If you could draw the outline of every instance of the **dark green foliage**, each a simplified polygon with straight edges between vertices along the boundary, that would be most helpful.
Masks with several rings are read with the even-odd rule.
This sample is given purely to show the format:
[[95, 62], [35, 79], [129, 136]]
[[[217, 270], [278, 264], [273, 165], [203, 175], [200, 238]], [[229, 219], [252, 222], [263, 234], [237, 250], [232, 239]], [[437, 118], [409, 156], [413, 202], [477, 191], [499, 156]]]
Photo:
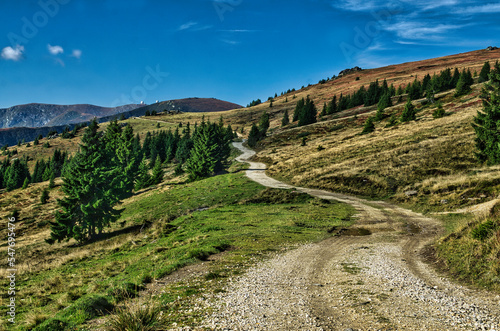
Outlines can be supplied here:
[[320, 114], [320, 116], [324, 116], [327, 115], [327, 106], [326, 101], [323, 106], [323, 108]]
[[307, 96], [305, 102], [302, 98], [302, 102], [298, 101], [297, 106], [302, 105], [302, 107], [298, 109], [296, 108], [297, 113], [298, 111], [298, 126], [302, 126], [314, 123], [316, 122], [317, 109], [316, 108], [313, 101]]
[[30, 182], [28, 178], [25, 178], [24, 182], [22, 186], [22, 189], [26, 189], [28, 187], [29, 183]]
[[471, 232], [471, 236], [475, 239], [482, 241], [484, 241], [490, 236], [491, 236], [494, 232], [499, 226], [498, 221], [492, 220], [488, 220], [485, 222], [480, 224], [474, 228]]
[[404, 110], [401, 116], [401, 122], [406, 122], [411, 121], [416, 119], [416, 112], [415, 107], [412, 103], [410, 99], [408, 99], [407, 104], [406, 102]]
[[40, 198], [41, 205], [42, 204], [48, 203], [47, 202], [49, 198], [49, 193], [48, 189], [44, 189]]
[[64, 174], [62, 190], [65, 194], [64, 198], [58, 201], [59, 209], [56, 213], [56, 221], [51, 223], [51, 234], [47, 242], [51, 244], [57, 241], [68, 240], [73, 238], [79, 242], [91, 240], [107, 226], [119, 217], [120, 212], [112, 207], [119, 202], [121, 196], [125, 196], [124, 187], [124, 180], [127, 175], [119, 161], [121, 146], [115, 145], [114, 152], [110, 154], [112, 141], [117, 142], [121, 136], [119, 130], [113, 125], [109, 126], [105, 136], [98, 131], [98, 122], [94, 119], [85, 131], [80, 146], [80, 151], [73, 157]]
[[22, 187], [26, 179], [30, 180], [30, 176], [27, 164], [27, 160], [24, 158], [23, 160], [15, 159], [11, 164], [9, 159], [7, 158], [2, 165], [0, 174], [3, 173], [2, 185], [1, 187], [5, 187], [9, 191]]
[[186, 170], [189, 174], [189, 179], [192, 181], [211, 176], [215, 172], [222, 170], [224, 166], [226, 166], [230, 151], [229, 145], [233, 136], [231, 127], [224, 128], [222, 120], [218, 124], [207, 122], [203, 120], [201, 124], [195, 131], [193, 135], [193, 146], [189, 158], [186, 162]]
[[162, 182], [163, 180], [164, 172], [162, 168], [162, 163], [159, 155], [156, 159], [155, 161], [152, 173], [152, 177], [151, 180], [152, 184], [158, 184]]
[[436, 118], [440, 118], [445, 116], [445, 112], [443, 108], [441, 103], [439, 102], [436, 109], [433, 113], [433, 117]]
[[262, 103], [263, 102], [259, 99], [255, 100], [254, 100], [247, 105], [247, 108], [250, 107], [258, 105]]
[[476, 135], [475, 141], [477, 150], [476, 155], [477, 159], [482, 162], [486, 162], [491, 165], [500, 163], [500, 136], [499, 132], [500, 122], [500, 65], [497, 63], [494, 70], [490, 73], [490, 81], [486, 83], [482, 91], [481, 96], [483, 103], [483, 110], [479, 110], [474, 120], [473, 125]]
[[259, 123], [259, 127], [260, 135], [263, 137], [265, 137], [270, 124], [269, 119], [269, 114], [266, 112], [264, 112], [261, 117]]
[[140, 164], [135, 185], [135, 190], [139, 190], [148, 187], [152, 184], [152, 179], [149, 173], [149, 167], [146, 159], [143, 159], [141, 163]]
[[293, 116], [292, 121], [293, 122], [297, 121], [299, 118], [299, 116], [303, 109], [305, 104], [305, 102], [304, 98], [301, 98], [296, 104], [296, 105]]
[[39, 141], [38, 136], [37, 139], [36, 137], [33, 143], [35, 147], [36, 146], [39, 145]]
[[247, 142], [250, 147], [255, 147], [260, 137], [260, 133], [258, 127], [254, 124], [253, 124], [249, 133], [248, 140]]
[[366, 121], [363, 129], [362, 134], [367, 134], [372, 132], [375, 130], [374, 119], [373, 117], [369, 117]]
[[386, 127], [391, 127], [395, 125], [396, 125], [397, 121], [397, 119], [395, 115], [394, 114], [390, 116], [387, 124]]
[[385, 108], [392, 106], [392, 104], [390, 92], [386, 92], [380, 99], [377, 106], [377, 112], [375, 116], [375, 120], [379, 121], [383, 119], [384, 119], [385, 115], [384, 112]]
[[151, 116], [151, 114], [149, 110], [146, 110], [145, 115], [143, 116], [149, 117], [147, 116]]
[[456, 87], [455, 97], [461, 96], [467, 94], [471, 91], [471, 87], [473, 83], [473, 79], [470, 70], [465, 71], [465, 69], [461, 74], [457, 84]]
[[289, 123], [289, 116], [288, 111], [286, 108], [283, 115], [283, 117], [281, 125], [284, 126], [288, 125]]
[[485, 62], [479, 75], [479, 83], [485, 82], [489, 80], [489, 75], [491, 71], [491, 67], [489, 61]]
[[337, 106], [337, 99], [336, 94], [329, 103], [327, 107], [327, 114], [329, 114], [329, 115], [337, 112], [338, 111]]
[[301, 146], [306, 146], [307, 138], [308, 137], [302, 137]]
[[49, 181], [49, 188], [51, 189], [55, 187], [55, 176], [54, 172], [51, 172], [50, 178]]

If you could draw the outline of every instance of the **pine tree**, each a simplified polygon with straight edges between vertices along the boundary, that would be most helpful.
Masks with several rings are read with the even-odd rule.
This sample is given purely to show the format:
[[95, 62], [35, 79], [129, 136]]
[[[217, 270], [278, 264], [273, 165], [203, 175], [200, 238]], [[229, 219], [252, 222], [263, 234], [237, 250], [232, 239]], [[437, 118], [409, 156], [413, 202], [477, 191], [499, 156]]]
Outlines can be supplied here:
[[147, 161], [147, 159], [143, 159], [140, 164], [138, 173], [137, 178], [135, 184], [135, 191], [145, 188], [149, 187], [152, 183], [152, 179], [150, 174], [149, 173], [149, 167]]
[[441, 103], [439, 102], [438, 102], [436, 110], [433, 113], [433, 117], [436, 118], [441, 118], [445, 116], [445, 112], [443, 108]]
[[27, 178], [25, 178], [22, 188], [22, 189], [26, 189], [28, 187], [29, 183], [29, 179]]
[[266, 112], [264, 112], [261, 117], [259, 123], [259, 130], [261, 137], [265, 137], [268, 129], [270, 125], [269, 118], [269, 114]]
[[327, 114], [332, 114], [337, 112], [338, 111], [337, 106], [337, 98], [335, 94], [332, 99], [328, 105]]
[[499, 131], [500, 123], [500, 66], [495, 64], [495, 69], [490, 74], [490, 81], [485, 84], [482, 91], [481, 96], [483, 103], [483, 110], [478, 110], [477, 114], [474, 118], [473, 126], [476, 134], [475, 140], [477, 152], [475, 153], [478, 160], [482, 162], [486, 162], [491, 165], [500, 163], [500, 135]]
[[42, 204], [46, 204], [48, 201], [49, 197], [49, 193], [48, 189], [44, 189], [42, 192], [42, 194], [40, 198], [41, 205]]
[[155, 185], [161, 183], [163, 180], [164, 172], [162, 168], [162, 163], [160, 157], [161, 156], [158, 156], [155, 161], [154, 166], [152, 172], [152, 176], [151, 180], [153, 185]]
[[410, 99], [408, 99], [403, 112], [401, 116], [401, 122], [406, 122], [411, 121], [416, 119], [416, 114], [415, 107], [412, 103]]
[[106, 153], [106, 145], [102, 133], [98, 132], [98, 125], [95, 118], [86, 129], [81, 141], [80, 150], [71, 160], [70, 164], [64, 172], [62, 190], [65, 194], [64, 198], [58, 201], [59, 209], [56, 213], [56, 221], [51, 223], [51, 234], [47, 242], [51, 244], [57, 241], [68, 240], [73, 238], [80, 243], [92, 239], [111, 223], [119, 217], [120, 212], [112, 207], [119, 202], [119, 181], [121, 169], [109, 163]]
[[389, 92], [386, 92], [380, 99], [377, 106], [377, 112], [375, 116], [374, 120], [378, 121], [382, 120], [385, 116], [384, 112], [385, 108], [392, 106], [391, 96], [390, 96]]
[[217, 163], [217, 151], [218, 147], [215, 141], [215, 134], [214, 127], [206, 123], [202, 122], [193, 138], [193, 146], [190, 157], [186, 162], [186, 169], [189, 174], [189, 180], [192, 181], [211, 176], [214, 171]]
[[304, 108], [305, 102], [304, 98], [303, 98], [297, 102], [293, 116], [292, 122], [294, 122], [298, 120], [300, 115]]
[[489, 80], [489, 75], [491, 71], [491, 67], [489, 61], [486, 61], [483, 66], [481, 71], [479, 75], [479, 83], [485, 82]]
[[313, 101], [307, 96], [305, 103], [302, 110], [300, 111], [298, 126], [302, 126], [314, 123], [316, 122], [317, 109], [316, 108]]
[[326, 101], [323, 106], [323, 108], [320, 114], [320, 116], [326, 116], [327, 114], [327, 106]]
[[49, 189], [51, 189], [55, 187], [55, 176], [54, 172], [52, 172], [49, 180]]
[[363, 129], [362, 134], [367, 134], [372, 132], [375, 130], [374, 119], [373, 117], [369, 117], [366, 121]]
[[289, 116], [288, 111], [289, 110], [285, 109], [282, 120], [281, 126], [283, 127], [289, 124]]
[[463, 96], [464, 95], [468, 94], [471, 90], [471, 86], [473, 82], [473, 79], [471, 74], [470, 71], [466, 71], [464, 70], [460, 76], [460, 77], [456, 86], [455, 97]]
[[258, 127], [254, 124], [253, 124], [249, 133], [248, 139], [247, 144], [248, 142], [248, 146], [253, 147], [251, 148], [255, 147], [259, 139], [260, 135], [260, 133]]

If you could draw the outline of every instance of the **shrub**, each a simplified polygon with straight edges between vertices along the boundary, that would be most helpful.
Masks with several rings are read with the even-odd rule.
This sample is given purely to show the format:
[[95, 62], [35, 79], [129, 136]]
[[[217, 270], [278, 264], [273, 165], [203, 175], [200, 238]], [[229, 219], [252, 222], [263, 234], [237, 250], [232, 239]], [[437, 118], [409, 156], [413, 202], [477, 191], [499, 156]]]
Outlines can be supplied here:
[[474, 228], [471, 232], [472, 237], [475, 239], [482, 241], [486, 240], [489, 236], [493, 234], [494, 230], [498, 227], [498, 223], [492, 220], [489, 220], [485, 222], [480, 224]]
[[130, 304], [122, 308], [117, 309], [115, 314], [110, 317], [110, 330], [115, 331], [146, 331], [163, 330], [163, 323], [161, 320], [161, 309], [157, 304], [149, 302], [143, 305], [134, 304]]

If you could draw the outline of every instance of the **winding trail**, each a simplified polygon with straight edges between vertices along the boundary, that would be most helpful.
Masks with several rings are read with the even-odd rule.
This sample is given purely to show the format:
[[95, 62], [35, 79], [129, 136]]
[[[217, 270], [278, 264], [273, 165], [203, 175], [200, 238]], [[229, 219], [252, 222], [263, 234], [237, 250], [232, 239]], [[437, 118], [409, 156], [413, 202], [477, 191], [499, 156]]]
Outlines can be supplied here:
[[219, 294], [212, 316], [206, 319], [205, 326], [216, 330], [500, 330], [500, 296], [487, 292], [472, 290], [458, 285], [439, 275], [430, 267], [422, 261], [421, 249], [442, 232], [439, 221], [382, 201], [369, 201], [346, 195], [320, 190], [292, 186], [268, 177], [265, 173], [266, 164], [247, 161], [255, 153], [238, 142], [233, 144], [244, 153], [236, 160], [250, 163], [250, 169], [245, 172], [249, 178], [267, 187], [293, 189], [324, 199], [340, 201], [351, 205], [358, 211], [356, 224], [352, 228], [369, 230], [372, 235], [364, 236], [344, 235], [330, 238], [319, 243], [305, 245], [275, 257], [252, 268], [244, 275], [230, 282], [226, 292]]

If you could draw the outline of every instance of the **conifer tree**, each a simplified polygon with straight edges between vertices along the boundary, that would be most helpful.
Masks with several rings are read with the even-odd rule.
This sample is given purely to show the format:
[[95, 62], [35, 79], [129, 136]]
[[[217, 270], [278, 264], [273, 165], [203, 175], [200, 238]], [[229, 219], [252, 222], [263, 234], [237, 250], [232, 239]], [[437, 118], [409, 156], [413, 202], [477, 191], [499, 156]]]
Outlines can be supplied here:
[[266, 112], [264, 112], [261, 117], [259, 123], [259, 129], [260, 135], [261, 137], [265, 137], [268, 129], [270, 125], [269, 118], [269, 114]]
[[40, 198], [41, 205], [42, 204], [46, 204], [49, 198], [49, 193], [48, 189], [44, 189], [42, 192], [42, 194]]
[[500, 163], [500, 135], [499, 131], [500, 123], [500, 65], [497, 63], [494, 70], [490, 74], [490, 81], [485, 84], [482, 91], [481, 96], [483, 103], [483, 110], [478, 110], [477, 114], [474, 118], [473, 126], [476, 134], [475, 142], [477, 151], [475, 154], [477, 159], [482, 162], [486, 162], [491, 165]]
[[27, 178], [25, 178], [22, 188], [22, 189], [26, 189], [28, 187], [29, 183], [29, 179]]
[[385, 116], [384, 112], [385, 108], [392, 106], [391, 96], [390, 96], [389, 92], [386, 92], [380, 99], [377, 106], [377, 112], [374, 119], [378, 121], [382, 120]]
[[372, 132], [375, 130], [374, 119], [373, 117], [369, 117], [366, 121], [363, 129], [362, 134], [367, 134]]
[[304, 98], [303, 98], [297, 102], [293, 116], [292, 121], [293, 122], [297, 121], [298, 120], [300, 115], [304, 108], [305, 102]]
[[479, 83], [485, 82], [489, 80], [489, 75], [491, 71], [491, 67], [489, 61], [486, 61], [483, 66], [481, 71], [479, 75]]
[[254, 124], [253, 124], [249, 133], [248, 140], [247, 142], [250, 147], [255, 147], [259, 139], [260, 135], [260, 133], [258, 127]]
[[193, 137], [193, 146], [190, 157], [186, 162], [186, 169], [189, 174], [189, 180], [192, 181], [211, 176], [214, 171], [217, 163], [217, 157], [218, 147], [216, 141], [214, 126], [206, 123], [203, 120], [196, 133]]
[[47, 242], [51, 244], [57, 241], [68, 240], [73, 238], [80, 243], [94, 238], [107, 226], [118, 218], [120, 211], [113, 209], [114, 205], [119, 202], [119, 180], [121, 169], [115, 165], [109, 163], [106, 153], [106, 144], [102, 134], [98, 130], [98, 122], [94, 119], [86, 129], [81, 141], [80, 150], [71, 160], [70, 164], [64, 173], [62, 190], [65, 194], [64, 198], [58, 201], [59, 209], [56, 213], [56, 221], [51, 223], [51, 234]]
[[301, 112], [298, 119], [299, 121], [297, 126], [301, 126], [311, 124], [316, 122], [317, 109], [316, 108], [313, 101], [307, 96], [305, 103]]
[[51, 189], [55, 187], [55, 175], [53, 171], [52, 171], [49, 181], [49, 188]]
[[282, 124], [282, 128], [283, 127], [289, 124], [289, 116], [288, 111], [286, 108], [283, 115], [281, 126]]
[[469, 70], [467, 71], [464, 70], [460, 76], [460, 77], [456, 86], [455, 97], [464, 96], [462, 95], [468, 94], [471, 90], [471, 86], [473, 82], [472, 74], [471, 74]]
[[155, 185], [161, 183], [163, 180], [164, 172], [162, 168], [162, 164], [160, 156], [157, 156], [154, 165], [152, 172], [152, 176], [151, 180], [153, 185]]
[[406, 102], [404, 110], [401, 116], [401, 122], [406, 122], [411, 121], [416, 119], [416, 114], [415, 107], [412, 103], [410, 99], [408, 99], [407, 104]]
[[137, 178], [135, 183], [135, 187], [134, 187], [136, 191], [145, 188], [149, 187], [151, 185], [152, 181], [151, 175], [149, 173], [149, 167], [147, 161], [147, 159], [143, 159], [140, 164], [139, 167]]
[[332, 114], [337, 112], [338, 111], [337, 106], [337, 98], [335, 94], [332, 99], [328, 105], [327, 114]]

